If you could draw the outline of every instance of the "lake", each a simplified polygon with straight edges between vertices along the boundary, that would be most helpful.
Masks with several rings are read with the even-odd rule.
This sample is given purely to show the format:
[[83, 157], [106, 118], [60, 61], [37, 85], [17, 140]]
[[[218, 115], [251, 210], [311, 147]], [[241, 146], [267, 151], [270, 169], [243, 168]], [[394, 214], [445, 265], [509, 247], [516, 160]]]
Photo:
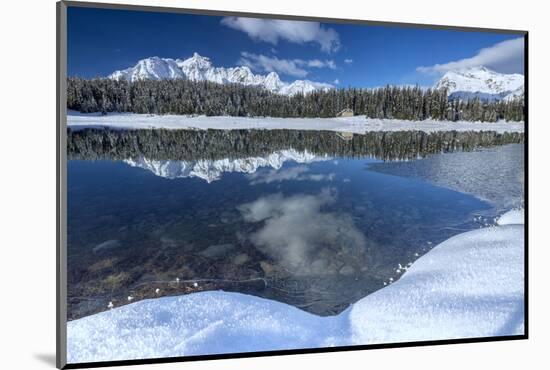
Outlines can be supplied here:
[[491, 224], [502, 209], [523, 205], [523, 133], [447, 132], [426, 134], [421, 132], [368, 133], [364, 135], [292, 130], [127, 130], [87, 129], [68, 132], [68, 319], [74, 319], [143, 299], [208, 290], [237, 291], [277, 300], [323, 316], [339, 313], [361, 298], [396, 281], [414, 261], [439, 243], [458, 233]]

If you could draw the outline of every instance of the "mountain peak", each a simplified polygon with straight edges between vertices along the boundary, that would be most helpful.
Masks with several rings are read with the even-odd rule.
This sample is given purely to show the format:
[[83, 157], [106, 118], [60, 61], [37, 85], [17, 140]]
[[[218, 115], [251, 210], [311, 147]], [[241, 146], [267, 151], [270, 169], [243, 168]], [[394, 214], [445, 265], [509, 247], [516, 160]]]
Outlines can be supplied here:
[[274, 71], [266, 75], [254, 74], [247, 65], [230, 68], [218, 67], [213, 66], [210, 58], [195, 53], [189, 58], [185, 60], [154, 57], [142, 59], [133, 67], [113, 72], [108, 77], [112, 79], [125, 79], [129, 81], [148, 79], [188, 79], [194, 81], [209, 81], [222, 84], [231, 83], [261, 87], [272, 92], [285, 95], [306, 94], [319, 89], [333, 88], [332, 85], [303, 80], [297, 80], [290, 83], [286, 83], [280, 80], [279, 75]]
[[507, 97], [510, 93], [520, 91], [524, 85], [524, 76], [520, 74], [505, 74], [494, 71], [484, 66], [473, 67], [448, 71], [442, 77], [433, 87], [437, 89], [446, 88], [449, 95], [461, 98], [470, 98], [477, 97], [492, 100], [499, 100]]
[[202, 56], [196, 52], [194, 52], [192, 56], [192, 57], [187, 59], [188, 61], [192, 61], [205, 62], [205, 61], [210, 62], [210, 58], [203, 56]]
[[493, 73], [495, 72], [486, 67], [481, 65], [478, 66], [475, 66], [464, 69], [464, 71], [475, 72], [493, 72]]
[[209, 58], [201, 56], [195, 51], [192, 57], [179, 62], [178, 65], [182, 68], [185, 73], [187, 68], [189, 70], [194, 69], [204, 70], [212, 68], [212, 64]]
[[183, 72], [181, 70], [173, 59], [165, 59], [155, 56], [139, 60], [135, 66], [122, 70], [116, 71], [109, 76], [109, 78], [116, 79], [125, 79], [132, 81], [147, 79], [157, 80], [162, 79], [184, 78]]

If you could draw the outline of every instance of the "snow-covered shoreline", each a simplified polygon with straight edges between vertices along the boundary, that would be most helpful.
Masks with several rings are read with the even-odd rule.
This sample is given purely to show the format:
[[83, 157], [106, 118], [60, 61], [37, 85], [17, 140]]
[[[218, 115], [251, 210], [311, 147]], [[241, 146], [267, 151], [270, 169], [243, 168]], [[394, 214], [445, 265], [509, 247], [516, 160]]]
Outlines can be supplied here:
[[332, 346], [511, 335], [524, 334], [524, 231], [522, 210], [513, 210], [502, 216], [494, 226], [462, 233], [445, 241], [417, 260], [398, 281], [362, 299], [337, 316], [319, 317], [286, 304], [243, 294], [217, 291], [145, 300], [72, 321], [68, 323], [68, 363], [213, 354]]
[[173, 129], [285, 129], [308, 130], [323, 130], [339, 132], [360, 133], [379, 131], [422, 131], [426, 132], [449, 131], [495, 131], [500, 133], [507, 132], [524, 132], [524, 123], [500, 121], [496, 122], [444, 121], [429, 120], [413, 121], [390, 119], [367, 119], [363, 116], [328, 118], [283, 118], [263, 117], [197, 116], [140, 114], [132, 113], [112, 113], [105, 115], [95, 113], [85, 114], [74, 111], [68, 111], [67, 124], [71, 129], [77, 129], [99, 127], [108, 127], [118, 129], [152, 129], [156, 128]]

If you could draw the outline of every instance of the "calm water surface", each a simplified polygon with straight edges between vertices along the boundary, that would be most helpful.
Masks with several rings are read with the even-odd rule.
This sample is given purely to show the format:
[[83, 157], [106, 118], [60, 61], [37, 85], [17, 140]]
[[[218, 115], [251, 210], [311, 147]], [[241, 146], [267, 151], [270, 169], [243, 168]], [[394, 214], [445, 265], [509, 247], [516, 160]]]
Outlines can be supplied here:
[[[335, 146], [349, 145], [344, 151], [347, 155], [308, 148], [293, 149], [282, 144], [251, 151], [250, 146], [227, 157], [199, 151], [187, 159], [154, 158], [136, 155], [124, 158], [120, 150], [93, 149], [95, 144], [86, 144], [87, 155], [72, 153], [68, 166], [68, 278], [69, 320], [105, 310], [111, 301], [115, 307], [146, 298], [218, 289], [243, 292], [281, 301], [320, 315], [328, 315], [340, 312], [357, 300], [397, 280], [412, 262], [440, 242], [455, 234], [481, 226], [494, 219], [496, 210], [493, 204], [467, 193], [435, 185], [425, 179], [412, 176], [399, 176], [383, 170], [384, 162], [358, 150], [354, 154], [353, 139], [331, 136]], [[226, 150], [223, 139], [206, 147]], [[485, 161], [484, 157], [471, 152], [470, 161]], [[239, 147], [235, 142], [230, 142], [232, 148]], [[92, 151], [95, 159], [87, 159]]]

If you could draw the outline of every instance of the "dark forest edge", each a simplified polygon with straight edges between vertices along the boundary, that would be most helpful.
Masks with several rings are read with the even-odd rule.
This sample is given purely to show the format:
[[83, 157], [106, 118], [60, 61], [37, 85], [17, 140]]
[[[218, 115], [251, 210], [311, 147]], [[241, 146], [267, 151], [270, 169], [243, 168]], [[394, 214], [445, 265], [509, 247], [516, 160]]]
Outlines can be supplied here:
[[343, 109], [351, 109], [355, 115], [363, 115], [368, 118], [414, 120], [479, 121], [494, 122], [499, 120], [514, 121], [524, 121], [524, 99], [520, 98], [507, 101], [487, 101], [476, 98], [468, 100], [448, 100], [447, 90], [423, 89], [417, 86], [413, 87], [388, 86], [376, 89], [346, 88], [312, 92], [306, 95], [300, 94], [289, 96], [272, 93], [262, 88], [237, 84], [221, 84], [205, 81], [198, 82], [186, 80], [145, 80], [133, 82], [104, 79], [85, 79], [70, 77], [67, 81], [67, 108], [84, 113], [101, 112], [127, 112], [131, 113], [222, 116], [280, 117], [287, 118], [317, 118], [336, 117]]
[[443, 152], [470, 151], [486, 147], [524, 142], [524, 133], [499, 133], [492, 131], [476, 132], [472, 131], [464, 132], [451, 131], [427, 133], [420, 131], [372, 132], [345, 136], [329, 131], [275, 130], [168, 130], [164, 129], [146, 130], [129, 130], [87, 129], [74, 131], [69, 128], [67, 136], [67, 153], [69, 159], [84, 160], [119, 160], [144, 157], [149, 159], [162, 160], [192, 161], [199, 160], [236, 159], [259, 156], [265, 156], [279, 150], [292, 149], [299, 151], [307, 151], [314, 154], [341, 157], [373, 157], [385, 160], [413, 159]]

